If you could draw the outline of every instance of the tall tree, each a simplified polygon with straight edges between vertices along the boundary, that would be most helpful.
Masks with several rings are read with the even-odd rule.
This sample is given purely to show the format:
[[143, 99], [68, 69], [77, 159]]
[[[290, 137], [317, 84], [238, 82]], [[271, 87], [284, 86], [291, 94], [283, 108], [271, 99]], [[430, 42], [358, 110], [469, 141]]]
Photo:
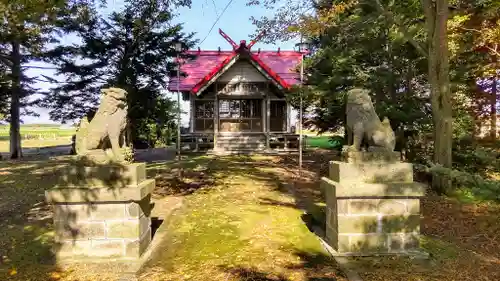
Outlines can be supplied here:
[[96, 14], [86, 25], [81, 25], [78, 30], [82, 43], [57, 48], [50, 56], [57, 58], [51, 61], [58, 66], [58, 74], [67, 77], [66, 83], [52, 89], [43, 99], [43, 104], [51, 109], [50, 113], [51, 119], [65, 122], [77, 119], [96, 107], [99, 95], [99, 89], [111, 86], [123, 88], [128, 92], [129, 116], [133, 137], [136, 141], [141, 135], [149, 134], [148, 124], [164, 124], [172, 118], [173, 103], [166, 99], [161, 92], [167, 82], [167, 78], [175, 66], [172, 58], [176, 56], [175, 43], [181, 43], [184, 50], [194, 45], [193, 34], [182, 33], [182, 24], [172, 24], [173, 8], [167, 1], [148, 0], [150, 1], [132, 1], [126, 5], [123, 11], [113, 13], [107, 18], [103, 18]]
[[[274, 18], [265, 18], [255, 20], [257, 27], [263, 29], [275, 26], [271, 31], [275, 30], [305, 33], [312, 31], [319, 35], [339, 23], [338, 18], [345, 14], [352, 13], [353, 8], [362, 6], [370, 7], [367, 11], [377, 16], [381, 16], [386, 22], [392, 25], [405, 41], [412, 45], [419, 54], [427, 59], [427, 78], [429, 86], [434, 127], [434, 162], [448, 168], [452, 168], [452, 139], [453, 133], [450, 83], [449, 78], [449, 65], [447, 23], [449, 18], [449, 4], [447, 0], [395, 1], [384, 1], [378, 0], [372, 1], [360, 0], [332, 1], [288, 0], [296, 10], [281, 6]], [[449, 189], [451, 182], [447, 177], [435, 176], [433, 180], [433, 187], [439, 191], [445, 191]], [[275, 0], [262, 1], [265, 6], [272, 7], [276, 4]], [[321, 8], [317, 13], [306, 13], [311, 9]], [[250, 1], [249, 4], [258, 4], [260, 1]], [[291, 23], [297, 27], [290, 30]], [[423, 35], [419, 30], [424, 30]], [[280, 37], [270, 37], [274, 39]]]
[[[448, 168], [452, 168], [452, 149], [453, 127], [452, 109], [450, 85], [447, 25], [449, 17], [449, 7], [448, 0], [424, 0], [423, 3], [425, 13], [426, 21], [428, 52], [428, 68], [429, 74], [428, 78], [431, 89], [431, 100], [434, 125], [434, 162]], [[433, 185], [434, 189], [446, 192], [451, 186], [451, 181], [449, 177], [438, 177], [436, 175], [433, 179]]]
[[73, 21], [86, 11], [85, 7], [93, 1], [82, 0], [68, 0], [32, 1], [24, 0], [22, 1], [1, 1], [0, 6], [0, 14], [4, 20], [0, 23], [0, 62], [7, 70], [6, 81], [3, 85], [2, 90], [8, 91], [10, 102], [8, 116], [10, 120], [10, 154], [12, 159], [21, 157], [20, 118], [22, 108], [27, 104], [29, 95], [35, 91], [29, 86], [34, 80], [24, 74], [28, 67], [26, 63], [40, 58], [49, 43], [55, 43], [57, 32], [62, 30], [63, 23], [67, 21]]
[[4, 121], [5, 117], [7, 116], [7, 112], [9, 108], [8, 104], [9, 102], [9, 83], [7, 71], [7, 67], [3, 64], [0, 64], [0, 121]]

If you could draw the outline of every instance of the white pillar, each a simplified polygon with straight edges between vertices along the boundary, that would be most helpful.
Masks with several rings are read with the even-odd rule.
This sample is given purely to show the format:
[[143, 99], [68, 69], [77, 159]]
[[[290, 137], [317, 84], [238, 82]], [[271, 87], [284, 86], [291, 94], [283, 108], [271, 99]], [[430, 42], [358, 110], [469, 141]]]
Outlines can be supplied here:
[[291, 106], [288, 102], [286, 105], [286, 132], [289, 133], [291, 132]]
[[270, 122], [270, 104], [269, 91], [266, 95], [265, 101], [266, 107], [265, 115], [266, 117], [266, 149], [270, 149], [270, 133], [269, 133], [271, 129]]
[[266, 107], [266, 99], [267, 95], [265, 94], [262, 99], [261, 104], [261, 112], [262, 132], [265, 133], [267, 132], [267, 128]]
[[195, 118], [196, 114], [195, 109], [195, 97], [191, 94], [189, 94], [190, 110], [190, 132], [193, 133], [194, 133], [195, 129]]
[[219, 100], [217, 91], [216, 89], [214, 100], [214, 140], [214, 149], [216, 148], [217, 142], [217, 136], [219, 132]]

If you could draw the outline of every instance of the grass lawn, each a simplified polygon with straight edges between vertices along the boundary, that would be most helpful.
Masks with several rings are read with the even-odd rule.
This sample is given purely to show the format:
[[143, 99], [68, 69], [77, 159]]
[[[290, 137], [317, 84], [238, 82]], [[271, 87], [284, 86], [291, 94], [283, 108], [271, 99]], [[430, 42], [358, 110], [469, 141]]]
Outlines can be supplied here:
[[306, 140], [308, 142], [306, 143], [308, 147], [314, 147], [326, 149], [330, 149], [332, 146], [332, 145], [329, 141], [330, 137], [328, 136], [308, 136]]
[[[173, 214], [167, 226], [168, 235], [161, 247], [158, 255], [154, 257], [143, 271], [141, 280], [344, 280], [335, 263], [324, 251], [316, 237], [309, 231], [302, 220], [302, 213], [297, 207], [293, 198], [278, 185], [276, 169], [281, 165], [269, 157], [199, 157], [186, 159], [183, 164], [185, 176], [182, 181], [175, 179], [175, 163], [160, 163], [149, 165], [148, 174], [157, 178], [157, 187], [153, 197], [157, 199], [184, 196], [185, 206]], [[43, 191], [55, 184], [54, 170], [68, 164], [71, 157], [58, 157], [56, 161], [0, 161], [0, 275], [0, 280], [114, 280], [118, 277], [112, 270], [101, 272], [88, 269], [86, 265], [60, 267], [49, 251], [53, 243], [52, 211], [44, 202]]]
[[[421, 229], [422, 237], [421, 244], [424, 250], [428, 252], [431, 258], [424, 262], [403, 257], [351, 258], [352, 265], [365, 281], [398, 281], [405, 280], [416, 281], [467, 280], [500, 280], [500, 204], [492, 202], [474, 203], [460, 201], [456, 199], [429, 195], [420, 203], [423, 214]], [[312, 153], [304, 158], [306, 167], [303, 179], [294, 187], [296, 199], [312, 213], [316, 219], [324, 222], [324, 215], [322, 207], [324, 203], [323, 197], [317, 189], [319, 177], [328, 175], [328, 161], [334, 159], [335, 156], [328, 157], [323, 153]], [[289, 171], [296, 170], [296, 157], [282, 157], [282, 166]]]
[[306, 143], [307, 147], [323, 149], [327, 149], [330, 150], [335, 148], [335, 147], [334, 143], [330, 141], [332, 137], [331, 135], [323, 135], [319, 136], [307, 136], [306, 141]]
[[45, 161], [0, 161], [0, 229], [3, 229], [0, 233], [0, 280], [52, 280], [49, 278], [58, 276], [59, 271], [50, 252], [50, 248], [53, 243], [53, 228], [51, 219], [52, 213], [50, 209], [44, 202], [44, 190], [52, 186], [56, 179], [52, 172], [65, 162]]

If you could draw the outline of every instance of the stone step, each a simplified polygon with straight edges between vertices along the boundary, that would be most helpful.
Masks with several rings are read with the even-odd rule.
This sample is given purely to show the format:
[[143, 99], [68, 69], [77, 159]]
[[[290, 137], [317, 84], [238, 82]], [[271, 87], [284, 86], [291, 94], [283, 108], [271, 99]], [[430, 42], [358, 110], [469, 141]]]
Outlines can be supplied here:
[[234, 142], [218, 142], [217, 141], [216, 146], [221, 147], [252, 147], [261, 146], [265, 146], [265, 143], [252, 143]]

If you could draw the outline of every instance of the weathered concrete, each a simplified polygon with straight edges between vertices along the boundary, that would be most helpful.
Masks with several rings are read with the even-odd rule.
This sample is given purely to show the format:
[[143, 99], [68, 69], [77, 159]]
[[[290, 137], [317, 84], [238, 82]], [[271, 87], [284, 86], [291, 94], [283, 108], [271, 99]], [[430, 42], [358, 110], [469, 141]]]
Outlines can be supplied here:
[[[66, 169], [68, 176], [61, 179], [56, 188], [46, 191], [46, 200], [54, 205], [54, 220], [56, 245], [55, 250], [58, 259], [85, 259], [89, 258], [138, 259], [147, 249], [151, 241], [151, 193], [155, 185], [155, 179], [146, 179], [144, 162], [120, 166], [112, 165], [98, 165], [90, 167], [73, 166]], [[63, 186], [64, 179], [68, 183], [66, 187]]]
[[370, 183], [404, 182], [413, 183], [413, 167], [411, 163], [348, 163], [337, 161], [331, 161], [329, 167], [329, 175], [331, 180], [342, 183], [352, 181]]
[[335, 197], [350, 197], [355, 196], [359, 197], [368, 196], [421, 196], [425, 193], [425, 185], [417, 182], [401, 182], [379, 183], [366, 183], [353, 181], [340, 183], [323, 177], [321, 183], [324, 188], [328, 188], [328, 186], [335, 186]]
[[385, 163], [383, 164], [390, 163], [399, 163], [401, 158], [401, 153], [396, 151], [390, 152], [360, 151], [345, 151], [349, 148], [344, 145], [344, 150], [341, 154], [342, 161], [349, 163]]
[[[321, 185], [326, 197], [326, 239], [330, 246], [340, 255], [407, 254], [419, 251], [420, 220], [420, 199], [425, 193], [425, 185], [413, 182], [412, 165], [407, 163], [398, 163], [394, 160], [400, 158], [392, 152], [350, 152], [346, 154], [346, 162], [330, 161], [330, 178], [322, 178]], [[347, 161], [352, 156], [355, 160]]]

